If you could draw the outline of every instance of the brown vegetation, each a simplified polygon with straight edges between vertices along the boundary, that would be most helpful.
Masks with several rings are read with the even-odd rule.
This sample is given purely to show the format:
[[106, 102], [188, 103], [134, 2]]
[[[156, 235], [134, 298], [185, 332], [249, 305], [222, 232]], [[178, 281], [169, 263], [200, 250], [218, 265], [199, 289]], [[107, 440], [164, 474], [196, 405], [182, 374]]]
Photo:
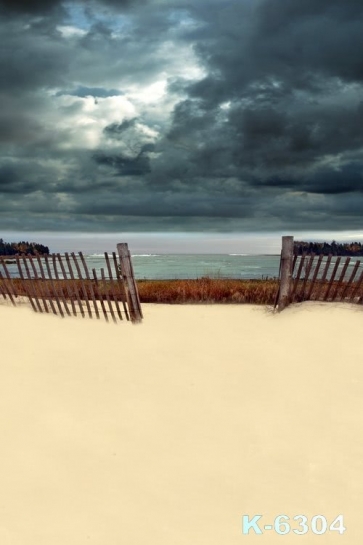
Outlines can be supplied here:
[[[137, 285], [141, 303], [160, 303], [171, 304], [196, 303], [251, 304], [274, 305], [279, 285], [278, 279], [255, 279], [251, 280], [231, 279], [214, 279], [207, 277], [196, 279], [174, 280], [138, 280]], [[40, 297], [56, 296], [60, 297], [84, 300], [86, 296], [89, 301], [92, 297], [91, 289], [96, 300], [107, 297], [111, 300], [125, 301], [125, 293], [122, 281], [112, 281], [108, 280], [95, 282], [94, 280], [34, 280], [30, 281], [17, 278], [10, 281], [16, 295], [28, 295]], [[355, 298], [362, 296], [363, 286], [355, 291], [356, 282], [347, 289], [346, 283], [333, 282], [328, 292], [327, 300], [331, 300], [332, 296], [337, 300], [346, 300], [353, 294]], [[311, 282], [299, 281], [292, 302], [300, 302], [308, 299]], [[318, 281], [314, 284], [309, 300], [323, 299], [329, 287], [329, 281], [322, 283]], [[1, 284], [0, 279], [0, 294], [2, 293]]]
[[[254, 280], [212, 279], [208, 277], [203, 277], [198, 279], [176, 280], [137, 280], [137, 285], [140, 297], [141, 303], [166, 303], [171, 304], [194, 303], [230, 303], [273, 304], [278, 287], [278, 280], [274, 279]], [[119, 300], [125, 300], [122, 282], [106, 280], [97, 282], [84, 280], [67, 281], [61, 280], [32, 280], [30, 287], [28, 280], [12, 279], [12, 286], [17, 295], [35, 294], [39, 297], [44, 294], [63, 296], [67, 299], [70, 297], [84, 299], [84, 289], [87, 294], [87, 298], [91, 298], [91, 286], [96, 299], [108, 295], [112, 301], [115, 297]]]
[[203, 277], [198, 279], [176, 280], [146, 280], [138, 282], [138, 286], [141, 302], [178, 304], [183, 303], [230, 303], [273, 304], [278, 287], [278, 280], [257, 280], [221, 279], [212, 279], [208, 277]]

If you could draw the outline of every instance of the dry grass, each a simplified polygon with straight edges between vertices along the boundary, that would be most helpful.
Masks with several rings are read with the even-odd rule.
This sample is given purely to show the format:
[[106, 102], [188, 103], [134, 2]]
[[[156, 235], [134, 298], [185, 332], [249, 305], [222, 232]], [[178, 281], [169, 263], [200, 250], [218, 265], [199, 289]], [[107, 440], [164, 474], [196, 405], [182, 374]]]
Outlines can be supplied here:
[[[279, 283], [277, 279], [257, 279], [251, 280], [229, 279], [213, 279], [206, 276], [198, 279], [176, 280], [138, 280], [137, 285], [141, 303], [161, 303], [172, 304], [195, 303], [251, 304], [274, 305]], [[18, 279], [12, 279], [13, 290], [18, 295], [28, 295], [40, 297], [65, 297], [65, 299], [92, 299], [92, 293], [98, 300], [107, 296], [112, 300], [125, 301], [125, 293], [122, 281], [93, 281], [82, 280], [69, 281], [60, 280], [56, 281], [42, 280], [29, 282]], [[346, 301], [354, 294], [356, 299], [363, 295], [363, 285], [354, 293], [355, 283], [345, 291], [346, 284], [339, 285], [334, 281], [329, 291], [327, 300], [331, 300], [334, 295], [336, 300], [340, 300], [343, 295]], [[299, 282], [292, 302], [299, 302], [307, 299], [311, 282], [307, 282], [304, 290], [304, 281]], [[328, 281], [321, 284], [317, 282], [314, 286], [310, 297], [311, 301], [318, 299], [323, 300], [329, 285]], [[0, 295], [5, 290], [0, 279]]]
[[212, 279], [208, 277], [203, 277], [199, 279], [177, 280], [147, 280], [138, 282], [138, 286], [141, 302], [166, 303], [172, 304], [189, 303], [232, 303], [269, 304], [273, 304], [278, 287], [278, 280], [244, 280], [222, 279]]
[[[270, 279], [256, 280], [212, 279], [208, 277], [203, 277], [199, 279], [177, 280], [141, 280], [137, 282], [141, 303], [166, 303], [171, 304], [194, 303], [226, 303], [239, 304], [243, 303], [258, 304], [273, 304], [278, 287], [278, 281]], [[38, 297], [46, 294], [62, 296], [69, 300], [69, 293], [75, 300], [77, 296], [81, 299], [85, 298], [81, 281], [42, 281], [32, 281], [32, 292], [28, 281], [23, 282], [19, 279], [12, 279], [13, 290], [18, 295], [33, 294], [35, 289]], [[84, 280], [83, 284], [87, 294], [87, 298], [91, 299], [91, 285], [96, 299], [108, 295], [112, 301], [115, 297], [119, 300], [124, 300], [125, 296], [122, 283], [115, 281], [97, 282]]]

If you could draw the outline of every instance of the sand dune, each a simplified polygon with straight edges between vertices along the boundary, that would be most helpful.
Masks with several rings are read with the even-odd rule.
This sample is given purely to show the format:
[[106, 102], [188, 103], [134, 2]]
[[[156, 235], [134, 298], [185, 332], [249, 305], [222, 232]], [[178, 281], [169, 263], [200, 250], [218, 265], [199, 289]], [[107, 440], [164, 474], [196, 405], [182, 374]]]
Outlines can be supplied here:
[[[0, 305], [1, 338], [0, 395], [0, 545], [145, 545], [239, 545], [243, 543], [361, 544], [360, 516], [363, 505], [363, 344], [363, 308], [354, 305], [303, 303], [274, 316], [266, 307], [209, 305], [191, 306], [143, 305], [144, 324], [108, 324], [87, 319], [37, 315], [27, 308], [15, 309]], [[273, 530], [264, 530], [263, 535], [242, 535], [242, 517], [263, 514], [261, 525], [272, 523], [276, 515], [324, 515], [329, 522], [342, 513], [347, 530], [343, 535], [328, 531], [323, 535], [291, 533], [283, 539]], [[298, 522], [291, 521], [293, 528], [299, 528]]]

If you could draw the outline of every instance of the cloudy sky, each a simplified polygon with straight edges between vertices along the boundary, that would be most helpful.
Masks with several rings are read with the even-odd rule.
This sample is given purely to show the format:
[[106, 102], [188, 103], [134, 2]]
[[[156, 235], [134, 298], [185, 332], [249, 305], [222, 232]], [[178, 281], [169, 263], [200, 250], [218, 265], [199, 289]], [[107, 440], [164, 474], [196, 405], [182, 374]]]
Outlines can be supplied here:
[[222, 238], [239, 234], [293, 234], [308, 231], [319, 237], [351, 233], [356, 240], [362, 235], [363, 185], [363, 0], [119, 0], [0, 0], [1, 62], [0, 155], [0, 235], [37, 232], [56, 233], [126, 233], [176, 233], [220, 233]]

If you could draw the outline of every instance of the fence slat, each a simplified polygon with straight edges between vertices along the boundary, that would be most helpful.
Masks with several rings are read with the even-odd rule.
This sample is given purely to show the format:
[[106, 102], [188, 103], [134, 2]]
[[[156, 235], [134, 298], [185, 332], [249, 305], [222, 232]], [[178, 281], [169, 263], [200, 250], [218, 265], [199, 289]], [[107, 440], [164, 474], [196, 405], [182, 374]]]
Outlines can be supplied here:
[[[119, 307], [117, 296], [117, 295], [114, 288], [112, 272], [109, 260], [109, 257], [107, 252], [104, 253], [105, 256], [106, 264], [110, 281], [111, 290], [110, 288], [110, 290], [112, 295], [115, 302], [116, 309], [120, 320], [123, 320], [122, 316], [121, 311]], [[128, 320], [128, 316], [127, 314], [127, 318]]]
[[48, 274], [49, 280], [51, 287], [54, 300], [55, 299], [58, 309], [60, 313], [61, 317], [64, 317], [64, 313], [61, 305], [59, 299], [57, 290], [53, 280], [49, 263], [48, 257], [46, 254], [44, 258], [46, 267]]
[[345, 286], [340, 298], [341, 301], [344, 301], [345, 296], [349, 289], [349, 288], [353, 287], [353, 283], [354, 279], [359, 267], [360, 263], [359, 259], [355, 264], [353, 270], [349, 279]]
[[329, 282], [328, 287], [325, 293], [323, 301], [327, 301], [329, 293], [333, 284], [338, 267], [341, 259], [341, 257], [338, 257], [334, 266], [334, 268]]
[[[13, 305], [16, 306], [16, 304], [12, 294], [11, 289], [9, 289], [7, 282], [7, 280], [3, 275], [1, 271], [0, 272], [0, 277], [4, 291], [4, 296], [8, 295]], [[6, 298], [5, 296], [4, 298]]]
[[[7, 283], [8, 291], [9, 289], [11, 293], [14, 298], [17, 298], [18, 296], [15, 290], [14, 289], [11, 277], [5, 261], [4, 259], [0, 258], [0, 261], [2, 265]], [[17, 304], [15, 303], [14, 303], [15, 305]]]
[[56, 255], [60, 265], [62, 273], [63, 279], [65, 279], [65, 283], [69, 300], [71, 304], [72, 310], [74, 316], [77, 316], [77, 313], [74, 301], [73, 295], [70, 288], [70, 283], [67, 278], [67, 276], [63, 262], [59, 253], [56, 254]]
[[32, 294], [32, 297], [34, 297], [35, 303], [40, 313], [44, 312], [43, 311], [42, 307], [38, 299], [38, 296], [36, 288], [32, 279], [29, 267], [27, 262], [27, 258], [25, 255], [21, 255], [22, 259], [26, 273], [27, 277], [27, 285], [29, 286], [29, 290]]
[[89, 302], [87, 291], [81, 272], [80, 268], [75, 255], [72, 251], [71, 256], [75, 264], [78, 276], [79, 281], [80, 281], [85, 300], [87, 308], [88, 313], [90, 318], [93, 318], [92, 313]]
[[3, 277], [1, 271], [0, 272], [0, 281], [1, 279], [0, 286], [0, 292], [4, 299], [7, 300], [7, 296], [6, 291], [4, 286], [3, 288], [3, 281], [2, 283]]
[[15, 256], [19, 274], [21, 279], [21, 284], [25, 293], [25, 294], [28, 298], [31, 305], [34, 311], [37, 312], [38, 310], [34, 303], [32, 296], [28, 290], [26, 284], [25, 286], [25, 281], [23, 272], [22, 270], [19, 256]]
[[121, 271], [124, 282], [125, 289], [129, 310], [130, 316], [132, 323], [139, 323], [142, 319], [142, 315], [137, 294], [137, 288], [133, 273], [131, 262], [131, 257], [127, 243], [119, 243], [117, 246], [118, 253], [120, 261]]
[[[354, 302], [354, 298], [355, 298], [357, 293], [363, 282], [363, 271], [362, 271], [358, 281], [351, 295], [351, 301]], [[358, 300], [358, 302], [359, 304], [362, 298], [361, 296]]]
[[[131, 254], [129, 250], [129, 263], [131, 274], [133, 281], [134, 293], [135, 291], [138, 312], [141, 318], [143, 318], [139, 294], [136, 283], [134, 269], [132, 264]], [[118, 280], [119, 280], [120, 286], [124, 285], [122, 275], [121, 266], [117, 261], [116, 252], [112, 252], [112, 256]], [[122, 300], [125, 310], [126, 312], [126, 302]]]
[[44, 308], [49, 314], [48, 302], [50, 306], [53, 313], [58, 314], [54, 306], [49, 287], [48, 282], [46, 278], [40, 256], [36, 252], [35, 257], [36, 261], [37, 260], [39, 268], [39, 274], [37, 271], [32, 259], [31, 262], [35, 278], [36, 278], [40, 285], [40, 291], [42, 295]]
[[[117, 319], [114, 313], [114, 311], [112, 303], [110, 299], [107, 286], [106, 287], [106, 300], [107, 300], [111, 315], [114, 322], [117, 323]], [[101, 278], [105, 285], [107, 284], [105, 276], [104, 270], [105, 269], [101, 268]]]
[[338, 281], [338, 283], [335, 288], [331, 297], [332, 301], [334, 301], [338, 292], [338, 290], [342, 283], [345, 276], [346, 271], [348, 266], [351, 259], [350, 257], [347, 257]]
[[117, 260], [116, 253], [112, 251], [112, 255], [114, 266], [115, 272], [118, 283], [119, 288], [119, 292], [122, 297], [122, 302], [125, 314], [126, 314], [128, 320], [129, 316], [126, 303], [126, 296], [124, 284]]
[[36, 257], [38, 262], [40, 274], [41, 274], [41, 281], [43, 284], [43, 290], [48, 300], [53, 313], [57, 316], [57, 311], [54, 304], [51, 292], [49, 286], [49, 282], [47, 278], [46, 277], [41, 259], [39, 255], [37, 253]]
[[70, 259], [68, 254], [66, 251], [65, 256], [72, 284], [73, 285], [80, 311], [83, 318], [85, 317], [84, 307], [83, 306], [79, 295], [78, 288], [74, 275]]
[[320, 267], [323, 258], [323, 254], [320, 254], [318, 258], [318, 261], [314, 271], [313, 277], [311, 282], [309, 290], [307, 294], [307, 300], [310, 300], [313, 289]]
[[68, 315], [71, 316], [71, 313], [68, 307], [66, 300], [64, 296], [63, 287], [61, 283], [60, 284], [60, 280], [57, 268], [56, 259], [56, 254], [52, 253], [52, 260], [55, 277], [56, 281], [58, 284], [60, 293], [60, 297], [63, 303], [65, 309]]
[[325, 280], [329, 269], [332, 256], [333, 255], [329, 254], [323, 272], [321, 279], [319, 281], [317, 290], [315, 298], [315, 300], [319, 300], [320, 293], [323, 285], [324, 285]]
[[300, 260], [298, 269], [297, 274], [294, 281], [290, 296], [290, 301], [293, 302], [296, 292], [299, 280], [300, 280], [302, 270], [306, 255], [306, 252], [303, 252], [303, 253]]
[[106, 320], [108, 322], [109, 319], [108, 318], [107, 312], [104, 304], [103, 295], [99, 292], [98, 287], [98, 281], [96, 273], [96, 271], [93, 267], [92, 272], [95, 283], [97, 287], [97, 292], [96, 296], [98, 295], [103, 313]]
[[41, 281], [40, 279], [31, 255], [28, 255], [28, 259], [30, 264], [31, 265], [34, 277], [36, 286], [38, 287], [39, 295], [40, 293], [40, 298], [43, 304], [43, 307], [46, 313], [49, 313], [48, 305], [47, 304], [46, 299]]
[[92, 281], [89, 274], [88, 268], [87, 266], [83, 255], [82, 252], [78, 252], [85, 272], [87, 281], [89, 286], [90, 292], [94, 307], [97, 319], [100, 319], [99, 311], [95, 297], [93, 288]]
[[313, 263], [315, 257], [315, 253], [311, 253], [309, 257], [311, 258], [308, 261], [303, 282], [302, 290], [301, 291], [301, 297], [303, 302], [305, 299], [304, 294], [305, 296], [305, 290], [306, 286], [310, 273]]

